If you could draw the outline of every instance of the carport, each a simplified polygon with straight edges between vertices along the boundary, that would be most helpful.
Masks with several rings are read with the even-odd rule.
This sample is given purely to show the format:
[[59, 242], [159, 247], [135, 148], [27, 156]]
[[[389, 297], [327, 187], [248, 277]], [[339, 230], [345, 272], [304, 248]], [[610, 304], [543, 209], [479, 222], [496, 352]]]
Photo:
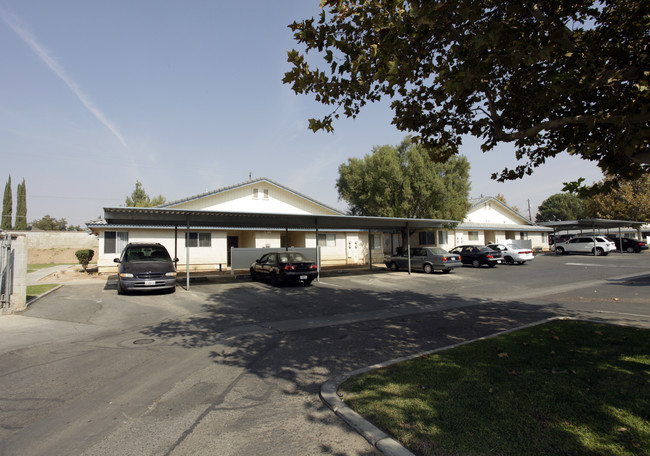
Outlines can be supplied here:
[[[328, 215], [231, 212], [221, 212], [155, 208], [116, 207], [118, 208], [104, 208], [104, 219], [111, 225], [174, 227], [175, 257], [177, 256], [178, 229], [184, 227], [189, 234], [191, 228], [209, 227], [235, 228], [240, 227], [266, 229], [284, 229], [287, 233], [291, 229], [312, 230], [316, 231], [316, 244], [318, 253], [318, 231], [322, 229], [339, 229], [368, 230], [369, 234], [374, 230], [388, 232], [408, 230], [440, 228], [460, 223], [452, 220], [376, 217]], [[190, 248], [186, 245], [186, 289], [190, 286]], [[409, 257], [409, 275], [411, 271], [410, 256], [410, 236], [407, 236]], [[370, 249], [370, 268], [372, 271], [372, 249]], [[320, 272], [320, 258], [317, 258], [318, 267]]]
[[[608, 230], [605, 234], [609, 234], [609, 229], [618, 229], [618, 237], [620, 243], [621, 233], [621, 228], [633, 228], [640, 233], [640, 229], [646, 222], [633, 221], [617, 220], [590, 218], [588, 219], [582, 219], [567, 221], [540, 222], [539, 225], [553, 228], [554, 232], [554, 239], [557, 240], [557, 234], [565, 230], [569, 235], [569, 231], [579, 230], [582, 235], [583, 230], [589, 230], [593, 235], [600, 234], [600, 230]], [[619, 247], [622, 254], [622, 242]], [[599, 232], [595, 232], [598, 228]]]

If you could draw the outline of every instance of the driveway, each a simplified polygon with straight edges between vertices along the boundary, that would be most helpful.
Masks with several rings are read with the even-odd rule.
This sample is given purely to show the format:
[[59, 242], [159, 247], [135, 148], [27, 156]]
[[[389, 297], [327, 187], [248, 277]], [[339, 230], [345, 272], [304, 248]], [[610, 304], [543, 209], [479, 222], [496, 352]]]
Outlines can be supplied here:
[[574, 316], [650, 327], [650, 255], [540, 256], [530, 264], [477, 269], [463, 268], [446, 275], [379, 271], [372, 274], [333, 274], [310, 286], [275, 287], [243, 278], [227, 283], [196, 283], [188, 292], [181, 288], [174, 294], [117, 296], [113, 283], [102, 280], [90, 283], [69, 284], [33, 304], [23, 315], [0, 318], [0, 454], [174, 455], [201, 454], [370, 455], [377, 451], [330, 412], [318, 399], [319, 386], [330, 377], [379, 362], [472, 339], [556, 315]]

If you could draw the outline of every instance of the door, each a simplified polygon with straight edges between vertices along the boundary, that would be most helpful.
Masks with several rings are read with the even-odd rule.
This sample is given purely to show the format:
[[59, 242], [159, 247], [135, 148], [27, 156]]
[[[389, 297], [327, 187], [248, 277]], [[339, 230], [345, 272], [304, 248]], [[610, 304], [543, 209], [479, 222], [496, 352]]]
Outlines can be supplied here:
[[227, 266], [231, 266], [232, 265], [231, 260], [231, 254], [232, 256], [231, 248], [238, 248], [239, 246], [239, 237], [237, 236], [227, 236]]

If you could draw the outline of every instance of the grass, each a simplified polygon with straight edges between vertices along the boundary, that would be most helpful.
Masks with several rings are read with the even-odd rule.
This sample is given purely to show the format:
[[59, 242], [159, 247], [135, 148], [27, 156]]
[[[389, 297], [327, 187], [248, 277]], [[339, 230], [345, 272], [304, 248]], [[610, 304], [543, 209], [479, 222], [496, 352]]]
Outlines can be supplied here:
[[50, 290], [58, 286], [58, 284], [40, 284], [38, 285], [30, 285], [26, 287], [26, 299], [28, 302], [33, 299]]
[[340, 387], [349, 406], [394, 437], [415, 454], [456, 455], [650, 455], [650, 331], [575, 321], [560, 320], [417, 358], [351, 378]]

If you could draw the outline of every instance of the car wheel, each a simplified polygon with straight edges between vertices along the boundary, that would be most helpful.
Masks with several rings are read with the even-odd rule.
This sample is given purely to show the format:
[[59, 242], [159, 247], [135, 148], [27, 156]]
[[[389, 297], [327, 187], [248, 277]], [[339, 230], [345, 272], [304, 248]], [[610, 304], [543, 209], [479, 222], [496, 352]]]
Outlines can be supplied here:
[[250, 274], [252, 282], [257, 280], [257, 275], [254, 269], [252, 268], [250, 268]]
[[595, 256], [600, 256], [604, 255], [604, 250], [602, 248], [598, 247], [596, 248], [595, 248], [593, 252]]
[[475, 258], [472, 262], [472, 266], [475, 268], [479, 268], [481, 265], [480, 261], [476, 259]]
[[564, 254], [564, 249], [561, 247], [556, 247], [556, 254], [560, 255]]
[[507, 255], [504, 259], [505, 264], [509, 265], [513, 265], [514, 263], [514, 259], [512, 257], [508, 256]]
[[398, 271], [399, 268], [398, 267], [397, 263], [393, 262], [392, 263], [391, 261], [390, 266], [391, 271]]
[[428, 274], [431, 274], [433, 271], [433, 267], [429, 264], [425, 264], [423, 268], [424, 272]]
[[276, 274], [275, 273], [271, 273], [270, 278], [270, 282], [273, 287], [278, 286], [279, 282]]
[[122, 295], [126, 294], [126, 292], [122, 286], [120, 281], [118, 279], [117, 284], [117, 291], [118, 295]]
[[634, 253], [635, 251], [633, 247], [628, 247], [627, 250], [628, 253]]

